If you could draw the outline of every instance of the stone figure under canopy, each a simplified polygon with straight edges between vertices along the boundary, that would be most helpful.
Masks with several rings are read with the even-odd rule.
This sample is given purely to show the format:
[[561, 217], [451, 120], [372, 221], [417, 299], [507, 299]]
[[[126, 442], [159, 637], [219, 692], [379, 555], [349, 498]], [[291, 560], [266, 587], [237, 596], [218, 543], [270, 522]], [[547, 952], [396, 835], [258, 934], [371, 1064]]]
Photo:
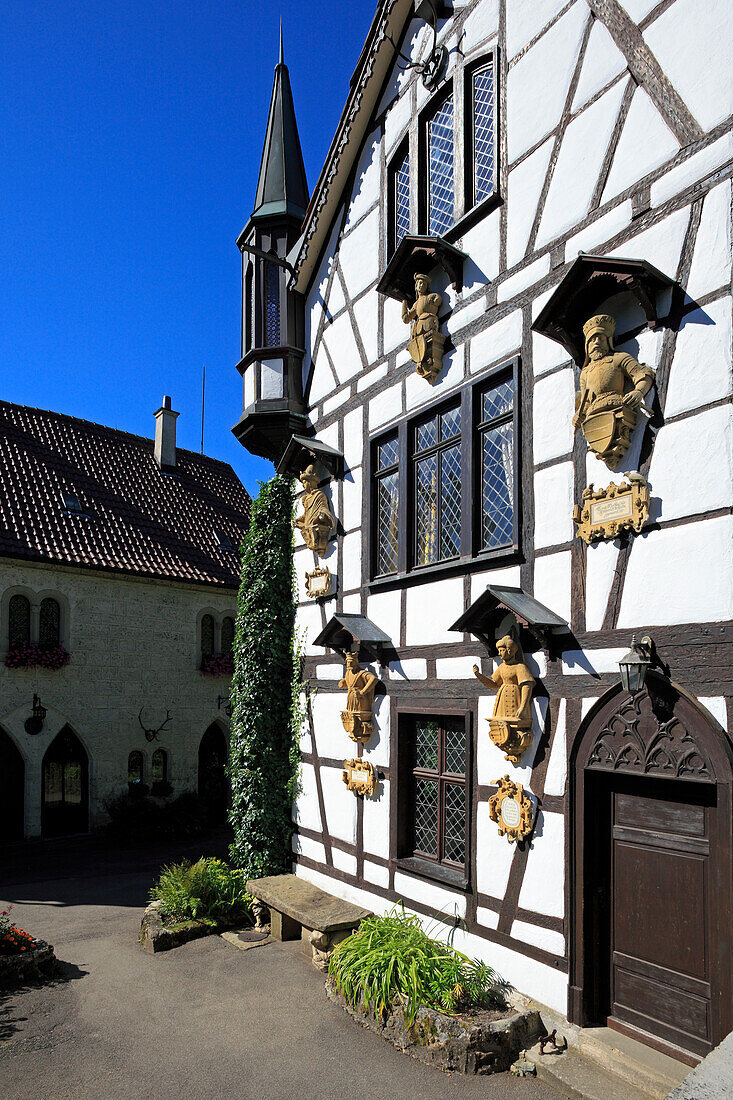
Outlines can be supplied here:
[[591, 450], [611, 469], [616, 469], [626, 453], [643, 399], [652, 387], [655, 375], [653, 369], [637, 361], [628, 353], [614, 352], [613, 341], [616, 320], [608, 315], [598, 315], [589, 319], [583, 327], [585, 342], [585, 358], [580, 377], [580, 389], [576, 396], [576, 412], [572, 422], [576, 431], [580, 426]]
[[439, 332], [438, 312], [442, 303], [442, 297], [437, 293], [430, 293], [431, 280], [426, 274], [418, 273], [414, 276], [416, 299], [412, 305], [405, 299], [402, 303], [402, 319], [405, 324], [412, 322], [408, 351], [416, 366], [417, 373], [432, 383], [436, 380], [442, 368], [442, 358], [446, 337]]
[[343, 678], [339, 682], [339, 687], [347, 691], [346, 709], [341, 712], [342, 723], [345, 730], [355, 742], [366, 743], [374, 732], [373, 721], [373, 701], [378, 678], [368, 670], [360, 667], [357, 653], [352, 651], [346, 654], [346, 667]]
[[498, 688], [492, 716], [489, 721], [491, 739], [505, 754], [506, 759], [516, 764], [525, 750], [531, 743], [533, 735], [532, 725], [531, 700], [535, 680], [526, 663], [517, 635], [512, 631], [497, 642], [497, 651], [502, 661], [495, 672], [488, 676], [483, 675], [476, 664], [473, 669], [475, 677], [489, 689]]
[[326, 494], [319, 486], [319, 479], [315, 465], [309, 465], [298, 477], [305, 491], [302, 499], [303, 513], [294, 520], [294, 526], [298, 527], [307, 546], [321, 557], [325, 554], [329, 538], [336, 525], [335, 518], [331, 512]]

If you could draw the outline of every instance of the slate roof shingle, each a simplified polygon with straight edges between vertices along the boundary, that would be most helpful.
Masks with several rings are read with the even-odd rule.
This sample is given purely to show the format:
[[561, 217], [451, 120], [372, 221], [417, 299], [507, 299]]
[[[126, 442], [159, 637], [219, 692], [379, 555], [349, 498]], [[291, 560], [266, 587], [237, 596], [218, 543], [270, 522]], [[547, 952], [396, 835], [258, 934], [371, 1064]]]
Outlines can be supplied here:
[[[230, 466], [226, 463], [178, 448], [176, 474], [161, 473], [153, 457], [153, 440], [62, 414], [0, 401], [0, 555], [220, 586], [237, 586], [239, 577], [239, 546], [249, 521], [250, 497]], [[64, 506], [62, 492], [76, 494], [83, 514], [70, 513]], [[234, 549], [225, 549], [219, 543], [219, 530], [229, 536]]]

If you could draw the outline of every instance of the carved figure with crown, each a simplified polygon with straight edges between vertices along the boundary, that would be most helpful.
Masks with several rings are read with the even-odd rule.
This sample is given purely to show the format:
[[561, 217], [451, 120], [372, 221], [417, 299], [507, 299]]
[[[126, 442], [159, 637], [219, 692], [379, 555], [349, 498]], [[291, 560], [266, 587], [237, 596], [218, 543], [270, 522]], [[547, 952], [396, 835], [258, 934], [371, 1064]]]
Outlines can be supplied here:
[[433, 384], [436, 380], [442, 368], [443, 351], [446, 337], [439, 332], [438, 312], [442, 303], [442, 297], [437, 293], [430, 293], [431, 280], [427, 275], [419, 272], [414, 276], [416, 299], [412, 305], [405, 299], [402, 303], [402, 319], [405, 324], [412, 323], [408, 352], [416, 365], [417, 373]]
[[580, 377], [580, 389], [576, 396], [576, 413], [573, 419], [575, 429], [581, 428], [589, 447], [610, 469], [615, 470], [626, 453], [643, 399], [652, 387], [655, 375], [652, 368], [640, 363], [627, 353], [615, 352], [613, 346], [615, 319], [609, 315], [598, 315], [589, 319], [583, 327], [585, 342], [585, 358]]

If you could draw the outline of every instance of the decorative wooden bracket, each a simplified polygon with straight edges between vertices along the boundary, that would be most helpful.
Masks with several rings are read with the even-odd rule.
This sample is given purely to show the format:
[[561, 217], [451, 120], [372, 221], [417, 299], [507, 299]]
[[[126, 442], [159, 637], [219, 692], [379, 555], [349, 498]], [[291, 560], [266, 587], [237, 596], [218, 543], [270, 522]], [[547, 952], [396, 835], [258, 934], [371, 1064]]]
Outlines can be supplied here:
[[418, 272], [428, 275], [437, 267], [441, 268], [447, 275], [453, 287], [458, 291], [462, 290], [463, 264], [467, 258], [466, 254], [439, 237], [406, 235], [402, 240], [395, 251], [377, 287], [378, 292], [397, 301], [413, 300], [415, 292], [414, 279]]

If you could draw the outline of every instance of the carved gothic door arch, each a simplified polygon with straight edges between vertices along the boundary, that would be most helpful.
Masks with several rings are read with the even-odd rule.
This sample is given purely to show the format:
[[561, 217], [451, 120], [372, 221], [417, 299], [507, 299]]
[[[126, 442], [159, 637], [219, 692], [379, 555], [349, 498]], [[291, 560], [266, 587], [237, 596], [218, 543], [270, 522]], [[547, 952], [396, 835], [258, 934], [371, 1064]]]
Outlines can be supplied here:
[[568, 1017], [584, 1026], [605, 1024], [649, 1040], [655, 1045], [685, 1051], [692, 1061], [708, 1053], [733, 1027], [731, 972], [733, 957], [732, 751], [729, 739], [691, 695], [663, 677], [650, 672], [646, 688], [633, 699], [618, 685], [605, 694], [591, 710], [574, 738], [570, 759], [569, 886], [570, 977]]

